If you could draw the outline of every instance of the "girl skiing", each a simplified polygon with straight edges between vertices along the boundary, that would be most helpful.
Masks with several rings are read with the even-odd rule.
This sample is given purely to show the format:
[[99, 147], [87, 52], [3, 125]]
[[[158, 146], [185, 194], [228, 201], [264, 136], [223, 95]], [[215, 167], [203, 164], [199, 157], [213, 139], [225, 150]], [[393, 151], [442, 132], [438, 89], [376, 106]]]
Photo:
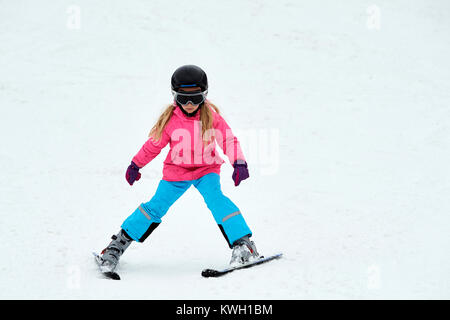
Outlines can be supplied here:
[[224, 161], [214, 152], [217, 142], [234, 167], [232, 176], [235, 186], [249, 177], [247, 165], [238, 141], [225, 121], [220, 115], [217, 107], [207, 100], [208, 84], [206, 73], [199, 67], [192, 65], [186, 65], [177, 69], [172, 75], [171, 85], [174, 102], [163, 112], [150, 132], [149, 138], [134, 157], [126, 172], [126, 179], [131, 186], [142, 177], [139, 170], [156, 157], [166, 145], [170, 143], [170, 150], [164, 162], [163, 176], [154, 195], [149, 202], [143, 203], [124, 221], [118, 234], [112, 236], [112, 240], [97, 259], [102, 269], [113, 273], [121, 256], [133, 241], [143, 242], [161, 222], [171, 205], [192, 185], [200, 192], [208, 208], [213, 215], [227, 243], [232, 250], [231, 265], [241, 264], [260, 257], [254, 244], [249, 238], [253, 235], [237, 206], [222, 193], [220, 185], [220, 168]]

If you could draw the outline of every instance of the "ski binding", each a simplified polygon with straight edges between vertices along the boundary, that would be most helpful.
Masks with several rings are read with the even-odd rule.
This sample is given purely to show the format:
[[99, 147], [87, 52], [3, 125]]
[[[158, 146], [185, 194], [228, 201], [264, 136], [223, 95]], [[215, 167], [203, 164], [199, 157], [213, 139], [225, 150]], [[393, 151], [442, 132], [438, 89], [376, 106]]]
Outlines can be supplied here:
[[97, 253], [93, 252], [92, 254], [94, 255], [96, 264], [98, 265], [99, 269], [103, 276], [109, 279], [118, 280], [120, 280], [120, 277], [116, 272], [112, 271], [108, 268], [107, 268], [102, 264], [103, 260]]

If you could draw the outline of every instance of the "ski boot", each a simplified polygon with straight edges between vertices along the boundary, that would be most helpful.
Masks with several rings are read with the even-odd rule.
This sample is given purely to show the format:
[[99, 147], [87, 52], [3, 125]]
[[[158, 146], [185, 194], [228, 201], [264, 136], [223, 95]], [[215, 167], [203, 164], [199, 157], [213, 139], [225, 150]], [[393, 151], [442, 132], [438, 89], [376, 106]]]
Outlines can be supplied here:
[[259, 254], [253, 241], [251, 241], [247, 235], [242, 238], [237, 240], [233, 244], [231, 261], [230, 262], [230, 266], [237, 266], [245, 264], [249, 262], [253, 262], [259, 258]]
[[101, 268], [103, 272], [114, 272], [118, 264], [119, 260], [121, 256], [131, 243], [133, 241], [122, 228], [117, 235], [113, 235], [111, 243], [101, 252], [100, 260]]

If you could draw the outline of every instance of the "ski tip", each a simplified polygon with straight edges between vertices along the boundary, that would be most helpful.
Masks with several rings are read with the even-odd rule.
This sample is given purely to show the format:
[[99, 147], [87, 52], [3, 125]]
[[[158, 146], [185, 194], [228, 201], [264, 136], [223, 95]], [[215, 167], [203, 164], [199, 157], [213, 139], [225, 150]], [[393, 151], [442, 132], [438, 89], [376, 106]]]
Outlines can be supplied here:
[[201, 274], [202, 276], [207, 278], [210, 277], [217, 277], [217, 276], [219, 273], [219, 271], [211, 269], [204, 269]]
[[113, 272], [106, 272], [104, 273], [105, 277], [106, 277], [113, 280], [121, 280], [120, 276], [117, 273]]

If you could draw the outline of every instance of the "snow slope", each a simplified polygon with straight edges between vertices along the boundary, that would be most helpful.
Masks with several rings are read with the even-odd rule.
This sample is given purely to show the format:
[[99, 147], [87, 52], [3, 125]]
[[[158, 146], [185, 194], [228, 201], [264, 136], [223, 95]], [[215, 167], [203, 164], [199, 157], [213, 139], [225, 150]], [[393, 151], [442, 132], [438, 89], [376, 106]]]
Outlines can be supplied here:
[[[450, 106], [450, 29], [448, 1], [288, 1], [120, 1], [0, 1], [0, 168], [0, 237], [2, 244], [0, 264], [0, 299], [395, 299], [450, 298], [450, 198]], [[235, 189], [231, 179], [231, 165], [222, 165], [222, 189], [240, 208], [254, 232], [254, 239], [261, 253], [285, 252], [283, 260], [216, 279], [202, 279], [199, 272], [204, 268], [225, 265], [231, 254], [200, 195], [193, 187], [175, 203], [160, 226], [144, 244], [133, 244], [123, 257], [119, 271], [124, 281], [106, 281], [99, 278], [90, 252], [102, 250], [127, 216], [142, 202], [149, 200], [157, 188], [166, 151], [142, 170], [143, 178], [131, 188], [124, 179], [125, 168], [143, 143], [158, 114], [171, 99], [169, 84], [171, 74], [178, 65], [196, 63], [207, 71], [210, 83], [209, 98], [221, 108], [224, 116], [241, 141], [249, 162], [251, 177]]]

